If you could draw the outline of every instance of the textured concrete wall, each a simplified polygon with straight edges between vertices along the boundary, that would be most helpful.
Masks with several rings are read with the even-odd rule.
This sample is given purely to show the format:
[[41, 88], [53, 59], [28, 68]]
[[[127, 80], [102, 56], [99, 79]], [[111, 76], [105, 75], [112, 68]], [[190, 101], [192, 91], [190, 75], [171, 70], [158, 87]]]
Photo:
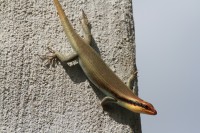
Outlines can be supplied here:
[[[116, 105], [109, 105], [107, 111], [103, 112], [100, 102], [104, 95], [95, 87], [89, 82], [79, 66], [76, 62], [69, 63], [69, 66], [61, 66], [46, 68], [43, 63], [36, 54], [44, 55], [47, 51], [46, 47], [50, 45], [54, 49], [67, 53], [71, 52], [72, 50], [65, 36], [54, 6], [52, 0], [1, 0], [0, 3], [0, 91], [0, 132], [20, 132], [53, 132], [74, 133], [124, 133], [136, 131], [140, 132], [140, 127], [136, 126], [135, 122], [139, 119], [139, 115], [136, 115]], [[134, 53], [135, 49], [134, 38], [134, 33], [131, 0], [95, 0], [91, 1], [85, 0], [60, 0], [61, 4], [67, 13], [77, 32], [81, 34], [82, 32], [79, 20], [80, 10], [84, 9], [92, 26], [93, 42], [93, 46], [100, 54], [103, 59], [120, 78], [125, 82], [128, 78], [134, 66]]]

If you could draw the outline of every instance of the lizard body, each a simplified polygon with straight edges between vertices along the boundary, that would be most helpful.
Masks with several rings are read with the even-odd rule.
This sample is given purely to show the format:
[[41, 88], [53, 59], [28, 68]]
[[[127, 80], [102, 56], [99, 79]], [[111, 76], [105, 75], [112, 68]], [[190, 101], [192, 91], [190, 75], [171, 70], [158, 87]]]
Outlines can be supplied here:
[[129, 87], [123, 83], [105, 63], [100, 57], [96, 51], [90, 46], [91, 38], [91, 34], [88, 21], [86, 16], [84, 12], [82, 10], [83, 19], [81, 20], [83, 29], [85, 33], [84, 39], [83, 39], [76, 33], [64, 12], [58, 0], [54, 0], [55, 5], [62, 24], [66, 35], [71, 45], [75, 52], [75, 53], [67, 57], [57, 51], [55, 51], [49, 48], [50, 52], [52, 52], [54, 55], [50, 57], [46, 57], [46, 59], [49, 59], [50, 64], [56, 57], [59, 61], [64, 62], [68, 62], [70, 61], [78, 58], [79, 63], [84, 72], [91, 82], [96, 86], [104, 93], [107, 95], [102, 101], [102, 105], [106, 104], [108, 102], [113, 102], [131, 111], [138, 113], [143, 113], [152, 115], [156, 115], [157, 113], [153, 106], [149, 103], [137, 97]]

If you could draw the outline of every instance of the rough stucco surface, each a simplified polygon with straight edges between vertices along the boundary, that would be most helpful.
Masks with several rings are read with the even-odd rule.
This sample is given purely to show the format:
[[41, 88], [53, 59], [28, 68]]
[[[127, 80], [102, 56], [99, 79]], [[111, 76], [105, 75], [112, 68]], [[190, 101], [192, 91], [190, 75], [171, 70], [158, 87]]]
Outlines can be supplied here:
[[[89, 82], [76, 61], [72, 62], [65, 66], [59, 65], [55, 67], [47, 68], [37, 55], [45, 54], [47, 51], [46, 47], [49, 46], [64, 53], [70, 53], [72, 50], [65, 36], [54, 6], [52, 0], [0, 0], [0, 92], [0, 132], [20, 132], [43, 132], [84, 133], [124, 133], [140, 130], [140, 127], [135, 127], [135, 118], [138, 119], [138, 116], [116, 105], [110, 104], [104, 113], [99, 101], [105, 96], [93, 85]], [[60, 0], [61, 5], [68, 14], [70, 20], [78, 33], [82, 34], [79, 18], [81, 9], [84, 9], [92, 26], [93, 42], [92, 46], [98, 51], [103, 59], [120, 78], [125, 82], [128, 78], [134, 66], [134, 46], [134, 31], [133, 24], [131, 0], [121, 1], [123, 0], [95, 0], [91, 1], [85, 0]]]

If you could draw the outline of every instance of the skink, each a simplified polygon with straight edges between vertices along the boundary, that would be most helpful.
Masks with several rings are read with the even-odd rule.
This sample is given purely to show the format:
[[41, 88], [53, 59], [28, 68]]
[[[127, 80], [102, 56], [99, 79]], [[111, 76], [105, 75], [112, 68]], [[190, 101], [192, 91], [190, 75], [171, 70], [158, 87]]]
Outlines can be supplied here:
[[52, 56], [46, 56], [45, 59], [47, 59], [49, 63], [51, 63], [57, 60], [61, 62], [68, 62], [78, 58], [79, 63], [84, 72], [90, 81], [96, 86], [104, 93], [106, 94], [106, 96], [102, 101], [101, 103], [103, 107], [107, 102], [112, 102], [117, 104], [131, 111], [138, 113], [143, 113], [151, 115], [156, 115], [157, 113], [158, 112], [154, 109], [153, 105], [141, 99], [133, 93], [133, 91], [121, 80], [115, 74], [105, 63], [100, 57], [96, 51], [90, 46], [92, 35], [91, 36], [90, 26], [87, 18], [84, 12], [82, 10], [82, 15], [83, 17], [81, 21], [81, 22], [83, 29], [84, 33], [85, 31], [84, 39], [83, 39], [76, 33], [64, 12], [58, 0], [54, 0], [55, 5], [62, 24], [67, 37], [75, 53], [68, 56], [66, 56], [57, 51], [53, 50], [50, 47], [49, 50], [52, 54]]

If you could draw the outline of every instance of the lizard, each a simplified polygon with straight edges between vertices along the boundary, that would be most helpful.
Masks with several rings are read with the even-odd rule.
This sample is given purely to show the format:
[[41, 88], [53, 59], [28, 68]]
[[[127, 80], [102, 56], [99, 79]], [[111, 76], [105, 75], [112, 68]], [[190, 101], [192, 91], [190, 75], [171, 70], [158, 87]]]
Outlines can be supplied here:
[[137, 76], [137, 72], [136, 72], [130, 76], [127, 86], [108, 66], [101, 58], [99, 55], [90, 45], [92, 37], [91, 31], [90, 24], [86, 15], [82, 9], [82, 16], [81, 23], [84, 33], [84, 38], [80, 37], [75, 31], [68, 19], [61, 5], [58, 0], [53, 0], [59, 16], [62, 25], [65, 33], [75, 53], [67, 56], [59, 52], [48, 47], [48, 49], [51, 55], [47, 55], [42, 58], [47, 61], [48, 64], [51, 64], [55, 62], [67, 63], [74, 60], [78, 59], [79, 64], [87, 77], [90, 81], [106, 95], [101, 102], [101, 104], [103, 107], [108, 103], [114, 103], [136, 113], [141, 113], [151, 115], [156, 115], [157, 113], [153, 105], [143, 100], [136, 95], [134, 91], [131, 90], [131, 83]]

